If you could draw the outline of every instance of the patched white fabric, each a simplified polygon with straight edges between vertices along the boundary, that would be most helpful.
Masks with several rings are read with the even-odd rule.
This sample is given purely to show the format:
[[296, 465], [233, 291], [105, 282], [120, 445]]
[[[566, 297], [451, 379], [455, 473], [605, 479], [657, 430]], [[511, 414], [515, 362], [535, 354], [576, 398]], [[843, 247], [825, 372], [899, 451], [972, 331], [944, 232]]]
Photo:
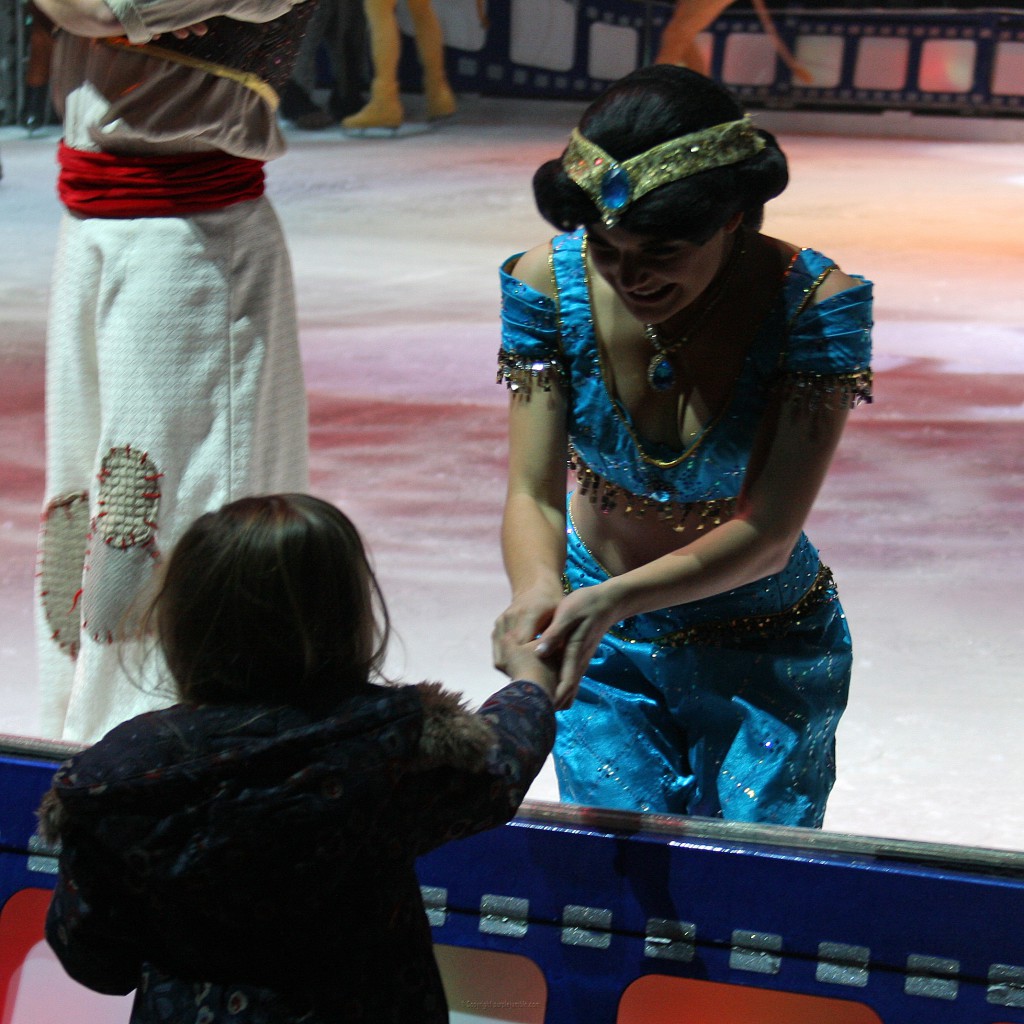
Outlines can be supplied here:
[[156, 539], [162, 474], [146, 452], [127, 444], [112, 448], [102, 459], [98, 480], [95, 517], [92, 521], [86, 555], [81, 613], [81, 630], [97, 642], [110, 644], [131, 641], [142, 634], [147, 606], [155, 595], [156, 579], [152, 563], [161, 558]]
[[86, 558], [62, 572], [81, 581], [79, 654], [75, 663], [54, 642], [47, 626], [40, 625], [40, 671], [45, 734], [91, 743], [126, 717], [173, 702], [160, 660], [140, 631], [141, 615], [157, 589], [161, 559], [198, 515], [246, 494], [308, 489], [306, 402], [297, 342], [291, 271], [280, 227], [270, 204], [264, 199], [193, 217], [116, 220], [64, 217], [53, 285], [47, 364], [47, 494], [90, 493], [91, 536]]
[[82, 574], [89, 528], [89, 496], [85, 491], [57, 497], [49, 503], [43, 512], [40, 534], [38, 565], [37, 569], [39, 594], [45, 619], [44, 629], [49, 631], [51, 641], [73, 661], [78, 652], [80, 640], [80, 622], [79, 603], [82, 585]]
[[103, 459], [99, 476], [98, 505], [94, 534], [104, 545], [122, 549], [137, 546], [154, 547], [156, 526], [160, 497], [160, 479], [162, 475], [147, 453], [127, 444], [111, 449]]

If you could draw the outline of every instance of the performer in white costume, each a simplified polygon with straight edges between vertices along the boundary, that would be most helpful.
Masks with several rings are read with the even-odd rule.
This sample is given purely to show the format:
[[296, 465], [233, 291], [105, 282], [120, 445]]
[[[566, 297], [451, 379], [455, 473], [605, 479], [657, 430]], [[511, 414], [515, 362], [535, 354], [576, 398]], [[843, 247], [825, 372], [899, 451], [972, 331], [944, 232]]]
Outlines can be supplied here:
[[54, 100], [64, 119], [59, 190], [65, 207], [53, 284], [46, 380], [47, 474], [38, 566], [40, 672], [43, 734], [91, 743], [126, 718], [175, 701], [139, 618], [155, 589], [163, 556], [198, 515], [248, 493], [303, 490], [307, 485], [307, 419], [289, 258], [277, 217], [264, 195], [263, 163], [284, 151], [275, 116], [278, 88], [286, 81], [312, 1], [278, 0], [39, 0], [39, 6], [60, 26], [53, 65]]

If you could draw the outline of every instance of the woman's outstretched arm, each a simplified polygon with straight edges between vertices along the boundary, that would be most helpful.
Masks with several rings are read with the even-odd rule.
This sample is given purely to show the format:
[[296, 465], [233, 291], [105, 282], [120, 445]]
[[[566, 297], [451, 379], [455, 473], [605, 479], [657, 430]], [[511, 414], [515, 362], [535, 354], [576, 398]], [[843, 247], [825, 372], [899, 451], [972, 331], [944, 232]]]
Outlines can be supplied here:
[[[537, 386], [510, 392], [508, 480], [502, 527], [502, 545], [504, 561], [512, 592], [512, 602], [499, 618], [496, 628], [522, 642], [535, 638], [546, 626], [563, 595], [562, 576], [565, 560], [565, 509], [567, 466], [566, 404], [558, 385], [552, 384], [549, 391]], [[542, 292], [550, 289], [547, 245], [525, 254], [513, 270], [516, 277]]]

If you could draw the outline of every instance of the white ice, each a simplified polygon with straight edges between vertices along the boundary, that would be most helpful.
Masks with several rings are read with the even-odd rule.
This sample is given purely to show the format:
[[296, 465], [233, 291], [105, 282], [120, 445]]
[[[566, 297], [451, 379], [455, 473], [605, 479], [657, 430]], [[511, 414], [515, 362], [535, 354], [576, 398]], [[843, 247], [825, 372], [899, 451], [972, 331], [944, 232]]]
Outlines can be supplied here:
[[[1024, 442], [1024, 187], [1024, 124], [986, 133], [970, 122], [763, 115], [760, 121], [777, 130], [791, 159], [792, 184], [768, 209], [768, 232], [818, 249], [876, 282], [876, 404], [855, 411], [808, 530], [838, 578], [857, 646], [852, 701], [839, 732], [839, 777], [825, 824], [831, 830], [1024, 850], [1024, 669]], [[528, 182], [536, 165], [557, 153], [580, 108], [572, 103], [466, 98], [458, 120], [431, 131], [413, 125], [394, 138], [346, 138], [338, 132], [289, 132], [290, 153], [270, 168], [270, 191], [289, 236], [297, 277], [302, 344], [310, 394], [313, 489], [351, 512], [370, 542], [401, 639], [390, 668], [407, 679], [438, 678], [479, 700], [502, 682], [490, 666], [489, 631], [507, 596], [496, 539], [503, 495], [505, 393], [493, 383], [498, 339], [496, 265], [551, 234], [533, 208]], [[12, 127], [0, 131], [0, 579], [0, 732], [32, 734], [37, 706], [31, 611], [35, 534], [43, 491], [43, 352], [48, 282], [59, 214], [54, 188], [56, 131], [29, 138]], [[554, 800], [553, 773], [546, 769], [530, 795]], [[865, 124], [899, 133], [888, 137], [858, 134]]]

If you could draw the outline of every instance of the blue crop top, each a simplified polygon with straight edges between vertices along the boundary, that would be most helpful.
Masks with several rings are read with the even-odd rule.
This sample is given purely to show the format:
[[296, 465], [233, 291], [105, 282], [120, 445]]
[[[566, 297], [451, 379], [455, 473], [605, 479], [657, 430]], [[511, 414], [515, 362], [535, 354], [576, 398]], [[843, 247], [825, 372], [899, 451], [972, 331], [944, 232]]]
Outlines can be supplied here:
[[859, 284], [812, 305], [814, 291], [836, 265], [818, 252], [804, 248], [793, 257], [784, 277], [779, 296], [755, 336], [728, 401], [683, 452], [642, 438], [625, 408], [613, 396], [607, 387], [592, 319], [585, 256], [585, 235], [582, 229], [553, 239], [551, 263], [558, 300], [541, 294], [507, 272], [519, 257], [512, 257], [501, 270], [502, 334], [498, 380], [517, 393], [558, 385], [567, 396], [570, 465], [575, 469], [581, 490], [610, 509], [622, 501], [627, 512], [639, 512], [656, 506], [659, 517], [680, 523], [693, 511], [716, 522], [731, 512], [740, 491], [759, 423], [769, 403], [781, 394], [802, 394], [811, 409], [827, 404], [849, 406], [871, 400], [871, 283], [858, 277]]

